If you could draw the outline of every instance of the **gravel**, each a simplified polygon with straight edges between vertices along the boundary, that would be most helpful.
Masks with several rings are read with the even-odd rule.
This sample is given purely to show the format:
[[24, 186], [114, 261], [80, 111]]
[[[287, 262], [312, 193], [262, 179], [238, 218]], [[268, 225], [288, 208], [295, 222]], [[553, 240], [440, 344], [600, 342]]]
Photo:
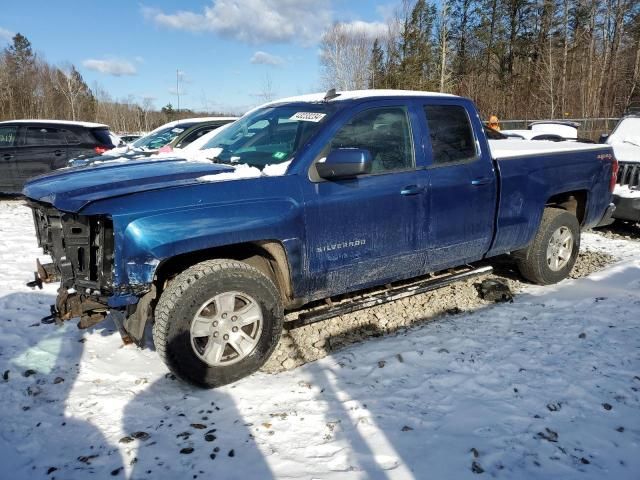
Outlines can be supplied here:
[[[518, 293], [526, 283], [519, 275], [512, 261], [507, 257], [498, 257], [490, 263], [494, 268], [494, 273], [485, 277], [476, 278], [461, 282], [430, 292], [384, 304], [319, 322], [283, 333], [279, 344], [267, 363], [262, 367], [262, 371], [272, 373], [293, 369], [307, 363], [324, 357], [332, 352], [354, 343], [361, 342], [371, 337], [404, 334], [408, 328], [428, 322], [444, 316], [476, 310], [492, 303], [481, 299], [478, 293], [478, 287], [483, 278], [493, 278], [505, 282], [514, 294]], [[570, 274], [571, 278], [579, 278], [601, 269], [616, 259], [605, 252], [580, 251], [575, 267]]]
[[608, 226], [597, 229], [593, 232], [608, 238], [614, 239], [633, 240], [640, 240], [640, 223], [625, 222], [618, 220]]

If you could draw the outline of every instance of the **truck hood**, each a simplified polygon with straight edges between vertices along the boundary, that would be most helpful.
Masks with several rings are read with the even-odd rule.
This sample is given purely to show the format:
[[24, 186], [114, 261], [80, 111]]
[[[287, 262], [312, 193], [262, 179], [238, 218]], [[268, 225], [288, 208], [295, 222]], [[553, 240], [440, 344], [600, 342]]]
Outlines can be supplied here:
[[23, 189], [23, 194], [30, 199], [51, 204], [59, 210], [76, 213], [91, 202], [128, 194], [182, 185], [193, 184], [199, 182], [198, 178], [206, 175], [208, 180], [213, 175], [234, 172], [234, 167], [207, 162], [195, 162], [177, 158], [157, 160], [128, 160], [107, 162], [91, 167], [62, 169], [30, 180]]

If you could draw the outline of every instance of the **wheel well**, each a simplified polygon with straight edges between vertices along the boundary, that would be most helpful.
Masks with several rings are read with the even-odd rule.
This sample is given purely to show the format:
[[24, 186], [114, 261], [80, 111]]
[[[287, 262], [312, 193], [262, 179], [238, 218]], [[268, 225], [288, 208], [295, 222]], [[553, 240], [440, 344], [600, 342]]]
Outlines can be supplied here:
[[293, 297], [289, 264], [285, 249], [279, 241], [259, 241], [216, 247], [178, 255], [162, 262], [157, 268], [155, 281], [158, 289], [158, 298], [167, 282], [186, 269], [205, 260], [220, 258], [242, 261], [259, 270], [271, 279], [281, 293], [285, 307], [292, 301]]
[[582, 225], [585, 219], [587, 202], [587, 191], [581, 190], [568, 192], [554, 195], [548, 199], [545, 205], [548, 206], [563, 209], [574, 214], [578, 220], [578, 222]]

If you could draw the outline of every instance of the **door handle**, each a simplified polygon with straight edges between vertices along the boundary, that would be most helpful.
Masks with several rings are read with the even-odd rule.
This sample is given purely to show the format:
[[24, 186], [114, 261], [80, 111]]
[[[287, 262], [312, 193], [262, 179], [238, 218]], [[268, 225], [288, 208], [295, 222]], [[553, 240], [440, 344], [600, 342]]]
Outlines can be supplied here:
[[61, 156], [64, 152], [61, 150], [55, 150], [54, 153], [57, 156]]
[[477, 186], [489, 184], [492, 180], [492, 178], [488, 177], [483, 177], [481, 178], [477, 178], [473, 180], [472, 181], [471, 183], [473, 186]]
[[422, 193], [424, 191], [424, 187], [423, 186], [413, 185], [409, 185], [404, 187], [401, 191], [401, 195], [406, 196], [414, 195]]
[[2, 160], [10, 160], [14, 157], [13, 156], [12, 154], [3, 154], [2, 158], [4, 159]]

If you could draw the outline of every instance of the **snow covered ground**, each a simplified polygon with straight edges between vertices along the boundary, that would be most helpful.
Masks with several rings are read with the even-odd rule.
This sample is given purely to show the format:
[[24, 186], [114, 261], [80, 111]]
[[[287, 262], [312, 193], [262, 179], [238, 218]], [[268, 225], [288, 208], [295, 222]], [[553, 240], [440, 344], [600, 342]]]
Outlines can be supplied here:
[[308, 365], [277, 375], [258, 373], [231, 386], [211, 391], [195, 390], [171, 378], [152, 350], [123, 346], [111, 323], [81, 332], [72, 321], [61, 328], [39, 324], [55, 297], [55, 285], [36, 292], [26, 288], [38, 252], [28, 209], [16, 201], [1, 200], [0, 205], [0, 349], [0, 444], [1, 478], [20, 479], [52, 478], [65, 479], [108, 478], [157, 479], [216, 478], [260, 479], [443, 478], [587, 478], [635, 479], [640, 478], [640, 242], [612, 239], [591, 233], [583, 235], [584, 248], [605, 250], [624, 260], [588, 277], [549, 287], [529, 287], [510, 304], [499, 304], [470, 313], [439, 318], [415, 328], [355, 345]]

